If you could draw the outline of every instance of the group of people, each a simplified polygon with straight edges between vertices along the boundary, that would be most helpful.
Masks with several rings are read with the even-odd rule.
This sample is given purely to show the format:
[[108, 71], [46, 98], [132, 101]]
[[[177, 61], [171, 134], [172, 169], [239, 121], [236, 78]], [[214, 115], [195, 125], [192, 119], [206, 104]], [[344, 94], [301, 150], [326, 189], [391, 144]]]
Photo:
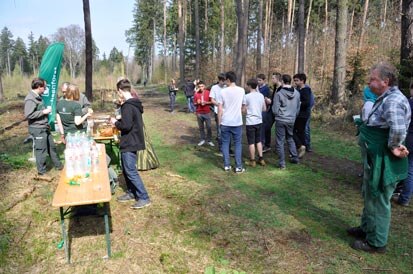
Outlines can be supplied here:
[[[249, 151], [249, 158], [248, 165], [254, 167], [258, 164], [263, 166], [267, 165], [262, 154], [271, 150], [272, 128], [275, 122], [275, 148], [279, 158], [278, 166], [281, 170], [286, 168], [284, 148], [284, 142], [287, 141], [291, 164], [297, 164], [306, 152], [311, 152], [310, 133], [310, 124], [311, 110], [314, 105], [314, 96], [311, 89], [306, 83], [306, 75], [302, 73], [297, 74], [292, 77], [288, 74], [272, 73], [273, 90], [267, 85], [265, 74], [259, 74], [254, 78], [247, 81], [245, 89], [236, 85], [236, 76], [233, 71], [218, 74], [218, 81], [208, 89], [203, 81], [197, 80], [193, 82], [188, 80], [184, 87], [184, 92], [187, 99], [188, 111], [196, 113], [200, 136], [199, 146], [206, 144], [213, 146], [211, 125], [212, 111], [216, 126], [218, 148], [222, 153], [224, 160], [224, 170], [228, 171], [232, 169], [229, 155], [233, 153], [235, 157], [235, 173], [241, 173], [245, 171], [242, 161], [242, 148], [241, 144], [243, 124], [243, 113], [246, 118], [246, 133]], [[171, 112], [173, 111], [177, 88], [174, 80], [172, 80], [169, 89]], [[232, 143], [234, 147], [234, 153], [231, 149]]]
[[[126, 193], [116, 199], [120, 202], [136, 201], [130, 208], [138, 209], [150, 205], [150, 199], [136, 167], [137, 152], [145, 149], [145, 137], [142, 118], [143, 108], [141, 101], [133, 95], [130, 81], [122, 78], [117, 84], [117, 93], [122, 103], [119, 117], [110, 119], [111, 124], [121, 131], [120, 143], [120, 148], [122, 163], [122, 169], [126, 184]], [[46, 159], [49, 154], [56, 169], [61, 170], [63, 166], [60, 160], [57, 152], [55, 143], [51, 134], [51, 129], [49, 123], [49, 115], [52, 111], [51, 107], [45, 106], [42, 96], [47, 87], [46, 81], [41, 78], [34, 78], [31, 84], [31, 90], [25, 99], [24, 114], [28, 121], [29, 131], [33, 138], [34, 142], [35, 154], [38, 176], [44, 176], [47, 171]], [[91, 116], [93, 112], [86, 96], [79, 92], [79, 88], [75, 85], [65, 82], [62, 86], [62, 96], [57, 103], [56, 108], [56, 119], [63, 143], [65, 143], [64, 136], [70, 133], [78, 131], [86, 131], [87, 124], [85, 122], [87, 118]], [[109, 177], [116, 175], [109, 171]]]

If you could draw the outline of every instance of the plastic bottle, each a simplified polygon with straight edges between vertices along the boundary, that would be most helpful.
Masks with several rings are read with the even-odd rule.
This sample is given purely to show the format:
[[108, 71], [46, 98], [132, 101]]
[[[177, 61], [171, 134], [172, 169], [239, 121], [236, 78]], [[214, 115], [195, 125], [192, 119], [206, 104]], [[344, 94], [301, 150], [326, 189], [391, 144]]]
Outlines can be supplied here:
[[73, 149], [67, 148], [66, 148], [64, 152], [65, 156], [66, 178], [71, 178], [75, 176], [74, 163], [74, 156]]
[[97, 147], [95, 143], [93, 146], [92, 144], [91, 152], [92, 168], [92, 172], [95, 173], [99, 171], [99, 152]]

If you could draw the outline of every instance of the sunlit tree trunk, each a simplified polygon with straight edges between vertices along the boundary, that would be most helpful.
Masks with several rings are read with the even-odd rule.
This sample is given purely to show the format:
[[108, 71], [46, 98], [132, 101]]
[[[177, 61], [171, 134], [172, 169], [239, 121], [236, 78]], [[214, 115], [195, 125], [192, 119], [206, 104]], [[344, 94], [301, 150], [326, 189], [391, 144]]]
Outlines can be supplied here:
[[332, 92], [331, 100], [335, 104], [343, 102], [345, 94], [345, 87], [346, 65], [346, 47], [347, 23], [348, 9], [347, 4], [347, 0], [338, 0], [337, 5], [336, 33], [335, 44], [334, 74]]
[[93, 56], [92, 33], [91, 28], [90, 9], [89, 0], [83, 0], [84, 23], [85, 25], [85, 46], [86, 50], [85, 75], [85, 94], [89, 101], [93, 101], [93, 92], [92, 94], [93, 86], [92, 78], [93, 70]]
[[220, 0], [221, 6], [220, 15], [221, 23], [220, 28], [221, 26], [220, 43], [220, 72], [224, 72], [225, 56], [225, 9], [224, 0]]
[[199, 20], [199, 2], [198, 0], [194, 0], [194, 4], [195, 18], [194, 17], [195, 23], [195, 36], [196, 52], [195, 71], [195, 78], [198, 79], [199, 79], [200, 62], [200, 39]]
[[362, 20], [361, 31], [359, 39], [357, 51], [359, 52], [362, 49], [364, 36], [365, 32], [365, 29], [367, 16], [369, 4], [369, 0], [365, 0], [363, 16]]
[[259, 5], [258, 16], [258, 22], [257, 37], [256, 62], [256, 68], [257, 72], [260, 72], [261, 70], [261, 47], [261, 43], [263, 20], [263, 0], [259, 0], [258, 7]]
[[245, 70], [247, 50], [247, 42], [248, 38], [247, 36], [248, 24], [249, 12], [248, 14], [249, 8], [249, 0], [237, 0], [236, 3], [237, 18], [238, 26], [238, 38], [235, 67], [235, 72], [237, 76], [237, 84], [243, 86], [245, 81]]
[[167, 0], [164, 0], [163, 11], [163, 53], [164, 75], [164, 82], [167, 83], [167, 73], [168, 69], [167, 60], [167, 41], [166, 30], [167, 4]]
[[299, 4], [298, 23], [298, 34], [299, 38], [298, 45], [298, 72], [300, 73], [304, 73], [304, 63], [305, 59], [304, 52], [305, 32], [304, 21], [305, 16], [304, 11], [304, 0], [299, 0]]
[[307, 16], [305, 32], [304, 43], [304, 70], [308, 72], [309, 72], [309, 70], [307, 66], [308, 63], [307, 58], [307, 53], [306, 55], [307, 49], [307, 43], [309, 32], [309, 27], [310, 19], [312, 8], [312, 6], [313, 0], [310, 0], [308, 12]]
[[321, 76], [322, 74], [321, 89], [322, 91], [324, 87], [325, 78], [326, 62], [326, 51], [327, 47], [328, 29], [328, 0], [325, 0], [325, 17], [323, 33], [323, 42], [322, 59]]
[[183, 85], [185, 82], [185, 75], [184, 77], [185, 70], [185, 66], [184, 68], [185, 62], [184, 41], [184, 22], [183, 5], [182, 1], [186, 1], [184, 0], [178, 0], [178, 23], [179, 29], [178, 34], [179, 54], [179, 61], [180, 81], [180, 85]]
[[401, 49], [400, 62], [401, 66], [400, 71], [400, 88], [408, 95], [409, 88], [412, 83], [413, 73], [413, 0], [403, 0], [402, 10], [401, 27]]
[[349, 29], [349, 33], [348, 37], [347, 46], [350, 47], [352, 42], [353, 25], [355, 10], [355, 8], [353, 7], [351, 16], [350, 21], [350, 25], [349, 23], [350, 28]]

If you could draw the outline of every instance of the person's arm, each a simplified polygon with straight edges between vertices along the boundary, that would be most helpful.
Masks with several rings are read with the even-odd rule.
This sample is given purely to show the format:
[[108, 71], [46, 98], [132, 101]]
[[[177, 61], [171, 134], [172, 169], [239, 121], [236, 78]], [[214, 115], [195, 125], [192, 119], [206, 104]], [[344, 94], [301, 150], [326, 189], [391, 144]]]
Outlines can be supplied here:
[[388, 146], [392, 151], [394, 155], [393, 150], [397, 148], [401, 148], [405, 147], [402, 144], [406, 137], [407, 131], [408, 130], [407, 126], [411, 120], [407, 121], [406, 118], [408, 113], [412, 111], [406, 107], [410, 108], [410, 106], [405, 106], [403, 103], [396, 100], [392, 100], [392, 98], [388, 98], [386, 102], [383, 107], [384, 117], [389, 127], [389, 135]]
[[129, 104], [126, 104], [122, 106], [121, 111], [121, 115], [122, 119], [120, 120], [112, 120], [113, 118], [111, 120], [113, 124], [120, 130], [124, 132], [128, 132], [132, 129], [133, 121], [133, 109], [134, 107]]
[[80, 99], [82, 100], [80, 102], [82, 110], [82, 114], [84, 114], [88, 113], [88, 110], [91, 106], [91, 104], [88, 99], [84, 94], [82, 94]]
[[26, 101], [25, 102], [24, 111], [24, 115], [26, 119], [36, 119], [48, 114], [52, 111], [51, 110], [46, 108], [42, 110], [36, 110], [37, 106], [37, 104], [32, 100], [28, 100]]
[[84, 114], [86, 115], [80, 116], [75, 116], [75, 120], [74, 118], [75, 123], [77, 126], [83, 123], [87, 118], [91, 116], [91, 114], [89, 113]]
[[58, 126], [59, 131], [61, 139], [61, 140], [65, 145], [66, 143], [64, 135], [64, 129], [63, 124], [62, 124], [60, 115], [57, 112], [56, 115], [56, 119]]

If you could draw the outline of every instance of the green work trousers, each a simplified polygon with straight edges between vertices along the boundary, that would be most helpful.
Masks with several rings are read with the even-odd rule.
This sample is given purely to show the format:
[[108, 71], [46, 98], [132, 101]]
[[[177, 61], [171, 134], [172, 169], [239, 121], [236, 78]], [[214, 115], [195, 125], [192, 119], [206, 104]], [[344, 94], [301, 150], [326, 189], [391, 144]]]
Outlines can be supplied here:
[[364, 163], [364, 176], [363, 180], [362, 193], [364, 200], [364, 207], [361, 219], [361, 228], [367, 235], [366, 239], [369, 244], [375, 247], [382, 247], [386, 246], [389, 232], [391, 217], [391, 204], [390, 200], [397, 183], [397, 182], [386, 186], [379, 190], [378, 195], [372, 195], [371, 189], [369, 186], [369, 181], [371, 169], [370, 169], [368, 164]]
[[54, 141], [49, 129], [45, 128], [39, 128], [29, 127], [29, 133], [33, 136], [34, 142], [35, 153], [36, 163], [38, 173], [43, 174], [47, 171], [46, 164], [47, 157], [49, 154], [53, 163], [56, 168], [61, 168], [62, 164], [59, 159]]

